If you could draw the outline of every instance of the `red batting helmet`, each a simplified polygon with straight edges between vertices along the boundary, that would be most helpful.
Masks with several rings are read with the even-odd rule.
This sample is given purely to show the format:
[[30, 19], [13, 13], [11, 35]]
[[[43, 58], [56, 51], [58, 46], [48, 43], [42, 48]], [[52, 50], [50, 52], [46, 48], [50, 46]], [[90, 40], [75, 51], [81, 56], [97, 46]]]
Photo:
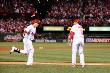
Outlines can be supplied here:
[[35, 23], [40, 23], [40, 20], [39, 19], [35, 19], [31, 21], [33, 25]]

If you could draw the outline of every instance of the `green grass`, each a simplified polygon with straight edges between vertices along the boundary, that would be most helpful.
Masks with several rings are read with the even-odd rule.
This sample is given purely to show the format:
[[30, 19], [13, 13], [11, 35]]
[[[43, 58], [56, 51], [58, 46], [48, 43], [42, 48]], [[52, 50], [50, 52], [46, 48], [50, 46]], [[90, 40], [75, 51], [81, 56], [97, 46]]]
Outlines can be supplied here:
[[85, 68], [81, 68], [80, 66], [73, 68], [70, 66], [66, 66], [52, 65], [35, 65], [31, 66], [21, 65], [0, 65], [0, 70], [1, 72], [0, 73], [110, 73], [110, 67], [108, 66], [100, 66], [102, 67], [96, 66], [86, 66]]
[[[70, 47], [65, 43], [33, 43], [35, 49], [34, 60], [34, 61], [43, 62], [71, 62], [71, 47]], [[85, 61], [88, 62], [110, 62], [110, 43], [85, 43], [84, 54], [85, 52]], [[27, 56], [22, 54], [13, 53], [10, 55], [9, 56], [9, 52], [0, 52], [0, 61], [25, 61], [27, 60]], [[15, 43], [9, 42], [2, 42], [1, 41], [0, 46], [11, 47], [6, 49], [9, 49], [10, 51], [12, 45], [14, 45], [18, 47], [18, 48], [22, 48], [23, 47], [23, 43], [19, 42], [13, 42]], [[77, 60], [79, 63], [79, 57], [77, 53]]]
[[[71, 66], [67, 66], [51, 65], [35, 65], [31, 66], [21, 65], [0, 65], [0, 73], [110, 73], [110, 66], [86, 66], [83, 70], [80, 66], [73, 68]], [[67, 62], [71, 63], [71, 47], [68, 46], [67, 43], [33, 43], [35, 49], [34, 60], [34, 61], [39, 62]], [[99, 63], [104, 62], [109, 63], [110, 61], [110, 43], [85, 43], [84, 54], [85, 52], [85, 61], [88, 62], [97, 62]], [[10, 55], [8, 51], [6, 52], [0, 52], [0, 59], [1, 63], [3, 61], [7, 62], [12, 61], [27, 61], [27, 56], [22, 54], [13, 53]], [[21, 48], [23, 47], [23, 43], [19, 42], [0, 42], [0, 46], [5, 47], [10, 47], [6, 49], [9, 50], [10, 50], [12, 45], [17, 46], [15, 47]], [[79, 62], [79, 57], [77, 54], [77, 62]]]

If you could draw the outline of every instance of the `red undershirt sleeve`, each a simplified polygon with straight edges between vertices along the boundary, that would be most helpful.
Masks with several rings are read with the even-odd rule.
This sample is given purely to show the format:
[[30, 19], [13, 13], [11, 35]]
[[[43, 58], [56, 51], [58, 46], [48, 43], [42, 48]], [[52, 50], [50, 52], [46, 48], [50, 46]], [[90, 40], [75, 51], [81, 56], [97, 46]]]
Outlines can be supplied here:
[[69, 36], [69, 40], [73, 39], [71, 40], [73, 40], [74, 36], [75, 33], [71, 31], [70, 30]]

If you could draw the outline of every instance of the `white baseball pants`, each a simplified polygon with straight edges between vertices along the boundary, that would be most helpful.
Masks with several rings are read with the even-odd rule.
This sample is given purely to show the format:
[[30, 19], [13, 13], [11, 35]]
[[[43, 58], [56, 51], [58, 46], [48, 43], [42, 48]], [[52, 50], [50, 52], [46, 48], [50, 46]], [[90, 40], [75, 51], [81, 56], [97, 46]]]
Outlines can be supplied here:
[[32, 65], [33, 61], [34, 47], [33, 49], [32, 41], [28, 39], [24, 38], [23, 40], [24, 46], [24, 50], [20, 50], [21, 53], [29, 55], [28, 56], [27, 65]]
[[80, 39], [73, 40], [72, 47], [72, 65], [76, 64], [76, 57], [77, 51], [79, 51], [80, 61], [80, 65], [85, 65], [84, 58], [83, 47], [84, 49], [84, 39], [82, 38]]

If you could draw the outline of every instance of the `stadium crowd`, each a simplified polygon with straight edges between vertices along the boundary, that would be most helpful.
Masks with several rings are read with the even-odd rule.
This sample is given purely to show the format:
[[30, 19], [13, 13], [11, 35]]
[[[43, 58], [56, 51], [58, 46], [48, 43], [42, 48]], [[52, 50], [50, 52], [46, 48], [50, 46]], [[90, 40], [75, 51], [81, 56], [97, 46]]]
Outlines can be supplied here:
[[85, 25], [94, 26], [98, 26], [109, 25], [110, 23], [109, 18], [110, 20], [110, 13], [109, 4], [107, 5], [99, 0], [95, 2], [91, 0], [92, 1], [87, 1], [82, 4], [83, 3], [77, 2], [78, 3], [70, 2], [63, 2], [57, 3], [57, 4], [52, 6], [52, 10], [49, 12], [48, 13], [47, 18], [43, 19], [44, 24], [51, 24], [55, 25], [55, 24], [59, 25], [57, 24], [62, 25], [62, 24], [65, 25], [71, 25], [71, 21], [70, 20], [76, 17], [82, 17], [83, 21], [82, 19], [82, 24]]
[[29, 26], [28, 22], [22, 19], [15, 19], [17, 20], [11, 19], [8, 19], [4, 20], [0, 20], [0, 32], [3, 33], [10, 33], [23, 32], [23, 30], [28, 24]]
[[[41, 24], [44, 25], [51, 25], [55, 26], [53, 25], [64, 26], [71, 26], [72, 24], [72, 20], [75, 18], [80, 18], [82, 19], [81, 24], [87, 26], [109, 26], [110, 24], [110, 5], [107, 1], [109, 0], [105, 0], [103, 3], [103, 0], [87, 0], [83, 2], [78, 1], [80, 2], [69, 2], [65, 1], [59, 2], [53, 5], [45, 18], [41, 20]], [[22, 30], [27, 24], [28, 26], [29, 21], [27, 21], [21, 18], [16, 18], [18, 19], [9, 18], [11, 19], [1, 19], [0, 22], [0, 32], [11, 32], [9, 33], [18, 32], [22, 32]], [[9, 7], [13, 6], [12, 7], [12, 8], [14, 11], [14, 13], [23, 14], [33, 13], [35, 10], [34, 6], [26, 0], [11, 0], [9, 1], [12, 2], [6, 5], [8, 6], [10, 4], [12, 5], [10, 6]], [[7, 4], [5, 2], [3, 5], [3, 1], [1, 5], [0, 3], [0, 8], [2, 8], [1, 10], [3, 10], [3, 7]], [[1, 11], [2, 14], [3, 11]], [[2, 1], [4, 0], [0, 0]]]
[[17, 13], [25, 13], [23, 14], [27, 13], [31, 13], [35, 11], [35, 9], [33, 5], [33, 4], [27, 2], [29, 1], [25, 0], [21, 1], [23, 0], [11, 0], [13, 5], [14, 12]]
[[4, 15], [11, 14], [11, 15], [16, 14], [18, 17], [19, 15], [22, 16], [20, 15], [24, 16], [30, 14], [32, 14], [35, 10], [36, 9], [33, 4], [29, 2], [26, 0], [0, 0], [0, 15]]

